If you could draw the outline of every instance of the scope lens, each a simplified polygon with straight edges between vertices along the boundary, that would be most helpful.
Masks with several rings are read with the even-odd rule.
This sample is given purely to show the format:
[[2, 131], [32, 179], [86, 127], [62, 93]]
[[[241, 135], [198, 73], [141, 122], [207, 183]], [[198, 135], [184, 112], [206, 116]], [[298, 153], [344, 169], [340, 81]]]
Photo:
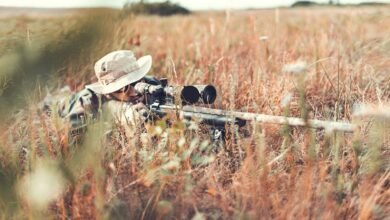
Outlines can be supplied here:
[[205, 104], [210, 104], [214, 103], [215, 100], [217, 95], [217, 92], [214, 86], [210, 85], [207, 85], [200, 94], [202, 99]]
[[193, 86], [184, 86], [181, 92], [181, 100], [182, 100], [184, 104], [193, 104], [199, 101], [200, 96], [199, 92], [197, 88]]

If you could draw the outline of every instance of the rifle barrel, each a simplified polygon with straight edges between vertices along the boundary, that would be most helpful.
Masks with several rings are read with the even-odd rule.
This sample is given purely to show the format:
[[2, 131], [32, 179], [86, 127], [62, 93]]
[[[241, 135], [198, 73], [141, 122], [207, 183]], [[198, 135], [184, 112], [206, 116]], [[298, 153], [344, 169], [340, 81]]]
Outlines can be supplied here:
[[325, 121], [319, 120], [310, 120], [305, 121], [304, 119], [300, 118], [293, 117], [277, 116], [244, 112], [231, 111], [218, 109], [214, 109], [202, 107], [192, 106], [183, 106], [181, 109], [177, 106], [161, 106], [161, 109], [166, 109], [188, 112], [207, 114], [217, 115], [229, 117], [234, 117], [239, 118], [243, 120], [254, 121], [263, 123], [286, 124], [292, 126], [307, 126], [312, 128], [321, 129], [327, 129], [348, 132], [354, 132], [356, 126], [350, 123], [346, 122]]

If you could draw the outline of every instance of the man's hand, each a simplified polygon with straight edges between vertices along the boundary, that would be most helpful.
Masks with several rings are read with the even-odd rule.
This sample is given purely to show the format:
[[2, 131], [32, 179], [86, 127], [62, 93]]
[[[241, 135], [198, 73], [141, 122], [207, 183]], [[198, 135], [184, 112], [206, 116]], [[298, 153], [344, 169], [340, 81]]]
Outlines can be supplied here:
[[129, 96], [129, 100], [127, 100], [131, 103], [132, 103], [136, 105], [138, 104], [142, 104], [142, 103], [144, 100], [144, 95], [142, 94], [137, 93], [139, 94], [133, 96]]
[[139, 103], [137, 103], [132, 106], [133, 109], [137, 111], [139, 111], [147, 107], [141, 102]]
[[134, 110], [138, 113], [140, 117], [144, 122], [148, 120], [150, 112], [148, 108], [141, 102], [138, 103], [133, 105], [132, 108]]

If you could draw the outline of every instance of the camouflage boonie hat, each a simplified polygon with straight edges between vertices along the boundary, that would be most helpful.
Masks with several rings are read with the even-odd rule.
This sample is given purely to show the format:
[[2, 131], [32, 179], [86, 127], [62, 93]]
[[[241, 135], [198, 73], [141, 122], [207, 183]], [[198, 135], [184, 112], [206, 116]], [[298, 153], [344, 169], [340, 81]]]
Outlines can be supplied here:
[[144, 56], [137, 60], [135, 57], [133, 52], [129, 50], [117, 50], [119, 51], [114, 51], [106, 55], [96, 62], [94, 69], [98, 82], [86, 86], [86, 88], [90, 89], [96, 93], [101, 94], [108, 94], [116, 91], [126, 86], [143, 78], [148, 72], [151, 68], [152, 62], [152, 57], [149, 55]]

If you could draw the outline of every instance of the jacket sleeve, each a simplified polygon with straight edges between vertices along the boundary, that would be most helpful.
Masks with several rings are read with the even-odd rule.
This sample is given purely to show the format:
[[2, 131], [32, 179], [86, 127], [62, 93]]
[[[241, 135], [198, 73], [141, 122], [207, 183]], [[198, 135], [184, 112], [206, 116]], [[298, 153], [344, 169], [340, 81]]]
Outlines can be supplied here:
[[131, 103], [120, 102], [118, 101], [113, 100], [106, 102], [103, 106], [103, 111], [108, 112], [112, 118], [113, 122], [117, 123], [124, 127], [126, 131], [126, 134], [130, 137], [134, 137], [137, 133], [143, 129], [143, 125], [145, 121], [145, 117], [143, 112], [139, 110], [135, 109], [136, 105]]
[[71, 96], [71, 98], [67, 100], [63, 100], [59, 105], [58, 112], [60, 116], [68, 121], [70, 125], [70, 134], [73, 138], [73, 136], [77, 136], [85, 132], [87, 123], [91, 120], [97, 119], [101, 103], [101, 97], [96, 94], [89, 89], [85, 89]]

